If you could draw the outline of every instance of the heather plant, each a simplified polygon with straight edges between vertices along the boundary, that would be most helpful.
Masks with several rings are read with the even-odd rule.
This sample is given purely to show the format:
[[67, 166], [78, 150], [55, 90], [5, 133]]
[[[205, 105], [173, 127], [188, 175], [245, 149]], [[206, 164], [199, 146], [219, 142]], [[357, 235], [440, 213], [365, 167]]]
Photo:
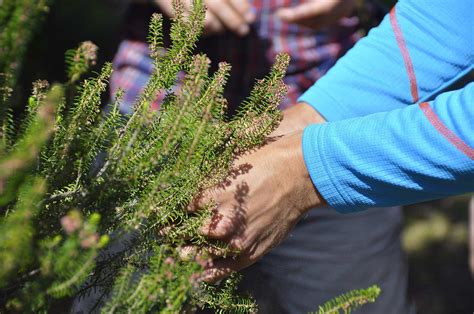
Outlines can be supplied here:
[[[200, 279], [200, 274], [209, 257], [208, 250], [217, 250], [224, 254], [236, 254], [223, 243], [205, 238], [198, 231], [203, 222], [212, 215], [212, 203], [198, 213], [190, 213], [185, 209], [202, 190], [224, 182], [227, 176], [250, 170], [251, 164], [235, 170], [232, 166], [233, 160], [240, 154], [264, 144], [269, 134], [277, 127], [281, 117], [277, 106], [286, 89], [282, 81], [289, 58], [279, 54], [269, 75], [257, 82], [251, 94], [232, 118], [226, 117], [226, 100], [222, 97], [230, 66], [222, 62], [215, 73], [209, 74], [209, 58], [192, 52], [203, 26], [204, 8], [202, 1], [196, 0], [191, 13], [185, 17], [181, 2], [175, 1], [176, 14], [170, 31], [171, 45], [165, 49], [162, 42], [162, 17], [155, 13], [150, 23], [149, 43], [155, 69], [129, 116], [120, 115], [118, 107], [122, 92], [117, 94], [105, 113], [101, 109], [101, 96], [105, 92], [112, 69], [110, 64], [105, 64], [96, 76], [82, 79], [96, 60], [97, 47], [89, 41], [66, 53], [68, 81], [64, 84], [50, 84], [45, 81], [35, 81], [21, 124], [7, 109], [1, 111], [0, 154], [0, 311], [19, 312], [48, 312], [69, 299], [98, 295], [94, 309], [108, 313], [137, 312], [172, 313], [190, 311], [197, 307], [207, 307], [218, 312], [246, 313], [256, 311], [256, 305], [251, 298], [237, 294], [238, 275], [234, 275], [216, 285], [205, 284]], [[7, 42], [0, 54], [9, 58], [2, 67], [4, 81], [1, 85], [3, 108], [8, 107], [18, 69], [7, 62], [21, 62], [24, 47], [16, 52], [13, 44], [20, 28], [29, 26], [17, 22], [17, 12], [28, 12], [35, 22], [45, 10], [44, 2], [6, 0], [0, 9], [0, 25], [10, 25], [0, 39]], [[167, 93], [159, 111], [152, 111], [150, 107], [157, 94], [163, 91]], [[180, 256], [180, 247], [192, 244], [202, 249], [185, 257]], [[180, 71], [186, 74], [179, 90], [171, 91]], [[344, 301], [348, 310], [354, 304], [348, 297], [334, 302]]]
[[310, 314], [350, 314], [354, 310], [366, 304], [370, 303], [374, 303], [377, 298], [380, 294], [381, 290], [378, 286], [374, 285], [366, 289], [356, 289], [334, 298], [328, 301], [324, 305], [320, 306], [318, 311], [309, 313]]
[[[288, 60], [287, 56], [279, 56], [270, 75], [259, 82], [237, 116], [229, 120], [225, 116], [226, 102], [222, 95], [230, 66], [223, 63], [213, 75], [208, 74], [209, 61], [205, 55], [191, 55], [202, 28], [204, 11], [201, 1], [196, 1], [192, 13], [185, 19], [180, 2], [176, 3], [176, 16], [170, 34], [172, 44], [164, 54], [161, 40], [162, 18], [158, 14], [153, 16], [150, 27], [150, 46], [155, 62], [155, 70], [143, 92], [136, 102], [134, 114], [126, 118], [118, 112], [119, 92], [107, 115], [101, 113], [101, 95], [105, 92], [112, 69], [110, 64], [104, 65], [97, 77], [79, 80], [96, 58], [96, 47], [89, 41], [66, 54], [68, 81], [65, 85], [50, 85], [42, 81], [35, 82], [25, 117], [19, 128], [14, 128], [9, 115], [4, 113], [0, 168], [1, 205], [0, 238], [0, 281], [2, 305], [6, 310], [21, 311], [47, 310], [56, 299], [87, 294], [90, 289], [100, 288], [105, 300], [102, 310], [106, 312], [175, 312], [197, 305], [230, 311], [250, 312], [256, 307], [250, 299], [235, 296], [236, 278], [230, 278], [218, 286], [207, 286], [199, 281], [199, 273], [205, 262], [206, 251], [183, 260], [179, 258], [177, 249], [186, 244], [227, 250], [225, 245], [205, 239], [196, 231], [211, 212], [187, 213], [186, 208], [199, 191], [222, 181], [228, 175], [236, 155], [263, 143], [266, 137], [278, 124], [280, 116], [276, 107], [284, 89], [282, 79]], [[151, 112], [150, 107], [158, 92], [167, 91], [174, 85], [179, 71], [187, 72], [181, 89], [166, 96], [160, 112]], [[111, 253], [105, 247], [119, 244], [122, 248]], [[168, 226], [174, 226], [168, 233], [159, 233]]]
[[28, 43], [36, 30], [36, 27], [44, 15], [48, 10], [48, 0], [1, 0], [0, 3], [0, 113], [5, 114], [4, 112], [9, 106], [14, 86], [16, 86], [19, 74], [22, 68], [24, 57], [28, 47]]

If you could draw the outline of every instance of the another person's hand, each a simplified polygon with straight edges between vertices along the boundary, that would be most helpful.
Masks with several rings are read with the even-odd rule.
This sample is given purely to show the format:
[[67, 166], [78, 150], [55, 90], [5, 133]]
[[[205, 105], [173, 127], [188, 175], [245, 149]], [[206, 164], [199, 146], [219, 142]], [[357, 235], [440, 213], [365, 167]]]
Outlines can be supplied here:
[[[250, 24], [255, 20], [255, 16], [251, 9], [250, 4], [248, 0], [204, 0], [207, 9], [205, 18], [204, 35], [210, 35], [218, 33], [222, 33], [228, 30], [233, 32], [240, 36], [244, 36], [248, 34], [250, 30], [249, 24]], [[174, 13], [172, 4], [172, 0], [155, 0], [155, 2], [165, 15], [172, 17]], [[183, 3], [185, 10], [190, 10], [192, 2], [191, 0], [184, 0]]]
[[268, 144], [236, 160], [233, 168], [238, 170], [225, 184], [205, 192], [202, 198], [193, 205], [193, 210], [197, 210], [212, 201], [217, 205], [212, 218], [202, 229], [202, 233], [210, 238], [224, 241], [233, 249], [239, 251], [238, 257], [218, 258], [205, 270], [204, 277], [205, 281], [215, 281], [227, 276], [233, 271], [237, 271], [254, 263], [272, 248], [279, 244], [288, 234], [308, 209], [325, 203], [314, 187], [304, 163], [301, 145], [302, 130], [305, 125], [324, 121], [315, 110], [305, 104], [300, 104], [286, 115], [281, 128], [291, 129], [291, 119], [294, 129], [299, 131], [274, 140], [270, 140]]
[[353, 11], [357, 2], [356, 0], [306, 0], [306, 2], [293, 7], [280, 8], [277, 12], [278, 16], [285, 22], [298, 24], [304, 26], [317, 30], [321, 28], [330, 26], [336, 23], [340, 19], [350, 15]]

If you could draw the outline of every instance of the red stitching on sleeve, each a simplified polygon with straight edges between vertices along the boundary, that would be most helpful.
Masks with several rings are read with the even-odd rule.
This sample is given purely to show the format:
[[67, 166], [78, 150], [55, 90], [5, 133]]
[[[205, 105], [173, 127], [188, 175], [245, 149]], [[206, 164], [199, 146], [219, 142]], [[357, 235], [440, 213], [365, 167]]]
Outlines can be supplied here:
[[417, 82], [416, 77], [411, 58], [404, 39], [396, 17], [396, 10], [394, 6], [390, 12], [390, 21], [395, 34], [396, 40], [403, 58], [404, 63], [408, 74], [410, 84], [410, 88], [412, 97], [414, 103], [418, 102], [419, 99]]
[[421, 109], [431, 124], [436, 128], [438, 132], [442, 135], [457, 148], [461, 151], [471, 159], [474, 160], [474, 149], [469, 146], [460, 138], [456, 134], [446, 127], [442, 121], [440, 120], [438, 116], [427, 102], [424, 102], [419, 105]]

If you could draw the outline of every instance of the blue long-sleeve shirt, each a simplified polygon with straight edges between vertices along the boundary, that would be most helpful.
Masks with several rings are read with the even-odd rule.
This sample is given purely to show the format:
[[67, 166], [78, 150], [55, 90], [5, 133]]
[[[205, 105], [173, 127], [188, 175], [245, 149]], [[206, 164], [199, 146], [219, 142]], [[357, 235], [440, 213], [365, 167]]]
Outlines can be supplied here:
[[412, 203], [474, 191], [474, 82], [460, 90], [441, 94], [431, 102], [424, 102], [473, 69], [474, 59], [474, 0], [401, 0], [388, 16], [337, 63], [329, 73], [308, 90], [299, 100], [308, 103], [324, 116], [329, 123], [308, 126], [303, 133], [303, 153], [307, 168], [316, 187], [330, 205], [341, 212], [351, 212], [375, 206], [385, 206]]

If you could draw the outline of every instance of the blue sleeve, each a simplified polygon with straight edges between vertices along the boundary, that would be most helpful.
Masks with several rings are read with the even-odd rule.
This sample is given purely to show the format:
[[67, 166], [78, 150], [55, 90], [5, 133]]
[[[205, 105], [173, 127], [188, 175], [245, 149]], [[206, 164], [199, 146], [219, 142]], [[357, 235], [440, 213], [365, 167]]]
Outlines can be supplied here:
[[471, 83], [461, 90], [442, 94], [431, 103], [424, 103], [386, 112], [377, 113], [363, 117], [350, 119], [318, 125], [312, 125], [306, 128], [303, 135], [303, 152], [306, 164], [315, 186], [332, 207], [341, 212], [350, 212], [376, 206], [387, 206], [408, 204], [450, 196], [474, 191], [474, 83]]
[[[417, 101], [410, 92], [410, 82], [404, 58], [398, 45], [394, 29], [388, 14], [379, 26], [370, 31], [368, 36], [359, 41], [330, 71], [298, 99], [312, 106], [329, 121], [333, 121], [362, 116], [377, 112], [388, 111], [403, 107]], [[402, 0], [396, 5], [395, 18], [411, 59], [417, 83], [417, 92], [421, 101], [427, 100], [449, 84], [473, 69], [474, 59], [474, 0]]]

